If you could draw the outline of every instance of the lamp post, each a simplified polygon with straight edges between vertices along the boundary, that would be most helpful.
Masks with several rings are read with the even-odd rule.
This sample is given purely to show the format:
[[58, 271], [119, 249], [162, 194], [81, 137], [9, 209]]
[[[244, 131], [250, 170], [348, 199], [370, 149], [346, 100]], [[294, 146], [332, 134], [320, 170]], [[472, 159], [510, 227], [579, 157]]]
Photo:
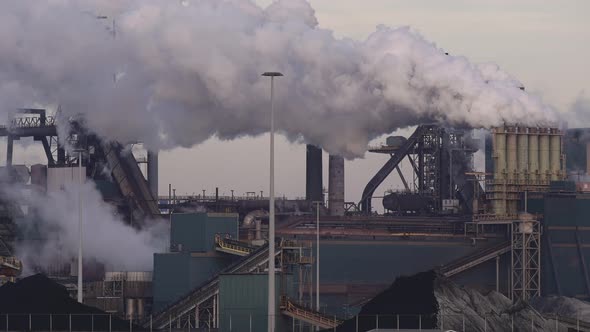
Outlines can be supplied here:
[[[321, 201], [316, 201], [312, 202], [316, 205], [316, 311], [320, 313], [320, 303], [319, 298], [320, 294], [319, 289], [319, 284], [320, 276], [319, 278], [320, 263], [319, 254], [320, 256], [319, 237], [320, 231], [319, 222], [320, 222], [319, 218], [320, 214], [319, 211], [320, 205], [324, 203]], [[318, 331], [320, 327], [316, 327]]]
[[79, 154], [78, 164], [79, 176], [78, 202], [79, 224], [79, 237], [78, 260], [77, 293], [77, 300], [79, 303], [83, 303], [83, 229], [82, 202], [83, 169], [82, 171], [82, 157], [83, 149], [77, 149], [73, 151], [80, 153]]
[[275, 237], [274, 230], [275, 226], [274, 181], [274, 78], [277, 77], [284, 76], [279, 72], [265, 72], [261, 76], [270, 77], [271, 81], [270, 99], [271, 103], [270, 130], [270, 183], [269, 206], [269, 217], [268, 240], [269, 251], [268, 266], [268, 318], [267, 323], [269, 332], [274, 332], [275, 298]]

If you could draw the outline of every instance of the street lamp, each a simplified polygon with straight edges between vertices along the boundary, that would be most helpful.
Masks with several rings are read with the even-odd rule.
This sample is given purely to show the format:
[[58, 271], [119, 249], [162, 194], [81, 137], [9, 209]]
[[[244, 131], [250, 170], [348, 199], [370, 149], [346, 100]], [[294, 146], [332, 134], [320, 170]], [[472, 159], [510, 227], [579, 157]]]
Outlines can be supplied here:
[[[319, 294], [320, 296], [319, 287], [319, 279], [320, 281], [319, 274], [320, 266], [319, 261], [320, 263], [319, 254], [320, 256], [319, 239], [320, 229], [319, 225], [320, 221], [319, 219], [320, 213], [319, 214], [320, 205], [323, 205], [323, 201], [316, 201], [312, 202], [316, 205], [316, 311], [320, 313], [320, 307]], [[319, 327], [316, 328], [319, 330]]]
[[78, 165], [79, 175], [78, 201], [79, 223], [79, 237], [78, 260], [78, 275], [77, 282], [78, 286], [77, 293], [77, 300], [79, 303], [83, 303], [83, 255], [82, 251], [83, 245], [83, 233], [82, 200], [83, 171], [82, 170], [82, 157], [83, 149], [76, 149], [73, 151], [79, 153]]
[[277, 77], [284, 76], [279, 72], [265, 72], [261, 76], [270, 77], [271, 81], [270, 99], [271, 103], [270, 130], [270, 183], [269, 206], [269, 213], [268, 244], [269, 248], [268, 269], [268, 332], [274, 332], [275, 298], [275, 237], [274, 230], [275, 226], [274, 181], [274, 78]]

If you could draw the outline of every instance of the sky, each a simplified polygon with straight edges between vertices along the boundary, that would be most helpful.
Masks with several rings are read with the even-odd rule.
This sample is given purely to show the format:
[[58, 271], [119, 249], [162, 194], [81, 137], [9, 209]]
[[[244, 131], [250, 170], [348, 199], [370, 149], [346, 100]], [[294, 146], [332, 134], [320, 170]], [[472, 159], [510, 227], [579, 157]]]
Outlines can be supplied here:
[[[576, 105], [589, 106], [590, 90], [590, 68], [586, 63], [590, 57], [590, 22], [585, 15], [590, 9], [588, 1], [542, 1], [524, 0], [518, 1], [496, 0], [464, 1], [452, 0], [441, 1], [411, 0], [311, 0], [321, 28], [332, 29], [337, 37], [363, 40], [381, 24], [392, 26], [410, 26], [451, 54], [465, 56], [474, 62], [493, 62], [522, 81], [528, 91], [538, 95], [560, 112], [566, 112]], [[210, 194], [218, 187], [221, 194], [229, 194], [232, 189], [236, 195], [262, 191], [268, 195], [269, 143], [268, 134], [256, 137], [246, 137], [231, 141], [223, 141], [213, 138], [191, 149], [180, 148], [160, 153], [160, 195], [167, 194], [169, 182], [178, 194], [197, 194], [205, 190]], [[279, 134], [276, 146], [276, 192], [278, 196], [299, 197], [305, 196], [305, 145], [292, 144]], [[358, 202], [364, 186], [386, 160], [387, 156], [367, 153], [364, 158], [346, 161], [346, 200]], [[45, 162], [39, 152], [41, 148], [39, 143], [23, 142], [25, 147], [15, 148], [15, 163], [33, 164], [37, 162]], [[386, 189], [402, 189], [399, 182], [391, 176], [375, 193], [379, 197]], [[327, 186], [327, 155], [324, 155], [324, 186]], [[277, 98], [289, 92], [280, 89], [280, 79], [277, 83]], [[257, 0], [258, 5], [267, 6], [271, 0]], [[371, 142], [376, 145], [385, 140], [385, 136]], [[402, 130], [400, 134], [408, 136], [411, 130]], [[0, 153], [4, 152], [6, 145], [0, 144]], [[277, 108], [277, 117], [282, 116]]]

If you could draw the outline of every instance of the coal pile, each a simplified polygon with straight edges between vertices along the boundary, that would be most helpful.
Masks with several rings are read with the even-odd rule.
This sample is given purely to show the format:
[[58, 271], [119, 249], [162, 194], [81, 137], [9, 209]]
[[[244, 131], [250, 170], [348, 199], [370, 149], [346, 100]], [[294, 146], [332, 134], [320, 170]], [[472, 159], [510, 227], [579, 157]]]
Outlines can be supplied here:
[[434, 282], [438, 275], [433, 271], [427, 271], [408, 277], [398, 277], [390, 287], [376, 296], [363, 306], [358, 316], [348, 320], [337, 327], [336, 331], [341, 332], [367, 331], [376, 328], [385, 329], [419, 329], [435, 329], [437, 324], [438, 303], [434, 293]]
[[[0, 325], [3, 329], [24, 331], [29, 330], [70, 330], [83, 331], [100, 330], [129, 331], [129, 322], [110, 315], [96, 308], [81, 304], [70, 297], [65, 287], [40, 274], [36, 274], [21, 280], [16, 283], [8, 283], [0, 287]], [[133, 326], [134, 330], [139, 327]]]

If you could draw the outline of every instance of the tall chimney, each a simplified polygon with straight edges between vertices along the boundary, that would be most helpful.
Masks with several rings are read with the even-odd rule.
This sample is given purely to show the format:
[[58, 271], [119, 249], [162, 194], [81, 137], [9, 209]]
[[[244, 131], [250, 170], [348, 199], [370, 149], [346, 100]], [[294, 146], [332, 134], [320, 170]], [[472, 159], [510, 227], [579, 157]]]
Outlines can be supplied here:
[[154, 152], [148, 151], [147, 158], [148, 185], [153, 197], [157, 202], [158, 199], [158, 153]]
[[344, 208], [344, 193], [345, 189], [344, 184], [344, 158], [340, 156], [330, 155], [329, 158], [329, 191], [328, 206], [330, 215], [335, 216], [343, 216], [345, 211]]
[[323, 191], [322, 168], [322, 149], [310, 144], [306, 144], [306, 200], [311, 201], [323, 201]]

